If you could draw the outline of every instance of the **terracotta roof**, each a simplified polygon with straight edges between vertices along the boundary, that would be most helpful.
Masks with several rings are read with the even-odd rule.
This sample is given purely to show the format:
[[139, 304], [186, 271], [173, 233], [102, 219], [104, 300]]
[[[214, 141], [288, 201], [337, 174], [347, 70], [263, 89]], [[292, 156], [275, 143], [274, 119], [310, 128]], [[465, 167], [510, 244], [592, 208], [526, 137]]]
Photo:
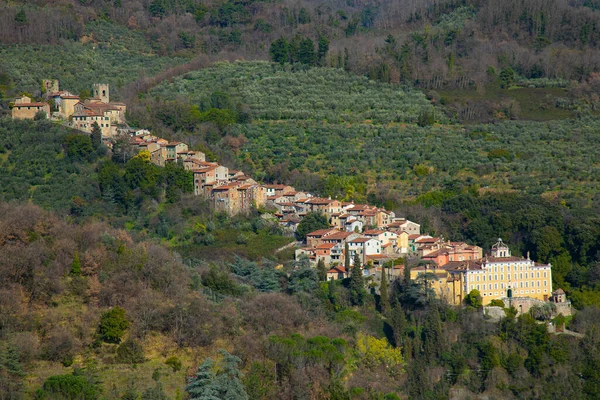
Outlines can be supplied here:
[[387, 232], [384, 230], [380, 230], [374, 229], [372, 230], [367, 230], [363, 233], [366, 235], [379, 235]]
[[346, 269], [342, 266], [338, 266], [334, 267], [329, 270], [328, 269], [328, 273], [346, 273]]
[[439, 241], [439, 238], [422, 238], [416, 241], [418, 243], [435, 243]]
[[214, 166], [210, 166], [212, 167], [207, 167], [198, 169], [194, 169], [193, 172], [196, 173], [203, 173], [212, 171], [216, 169], [218, 167]]
[[371, 238], [357, 238], [352, 240], [348, 243], [364, 243], [370, 240], [375, 240]]
[[283, 189], [290, 186], [287, 185], [279, 184], [268, 184], [263, 186], [267, 187], [265, 188], [274, 189]]
[[321, 236], [336, 230], [330, 229], [322, 229], [315, 231], [308, 234], [306, 235], [309, 236]]
[[334, 243], [325, 243], [316, 247], [316, 249], [329, 249], [333, 248], [336, 244]]
[[551, 293], [557, 295], [562, 295], [566, 294], [562, 288], [560, 288]]
[[353, 232], [338, 232], [327, 236], [325, 240], [342, 240], [347, 238], [353, 234], [355, 233]]

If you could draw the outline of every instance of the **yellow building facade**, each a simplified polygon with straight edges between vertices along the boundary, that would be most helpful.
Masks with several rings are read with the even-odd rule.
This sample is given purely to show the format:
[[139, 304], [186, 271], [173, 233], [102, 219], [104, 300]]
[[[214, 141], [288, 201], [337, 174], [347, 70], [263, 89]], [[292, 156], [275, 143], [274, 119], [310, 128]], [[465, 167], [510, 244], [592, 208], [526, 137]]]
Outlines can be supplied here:
[[[492, 247], [490, 255], [476, 261], [460, 261], [450, 262], [443, 266], [427, 267], [418, 267], [411, 270], [411, 279], [418, 279], [420, 275], [428, 274], [426, 280], [439, 297], [455, 305], [461, 304], [466, 294], [473, 290], [478, 290], [482, 296], [483, 306], [495, 299], [526, 297], [546, 301], [550, 299], [552, 292], [552, 280], [551, 265], [538, 264], [528, 258], [516, 257], [511, 256], [510, 249], [500, 240]], [[457, 282], [461, 286], [460, 291], [457, 287]]]

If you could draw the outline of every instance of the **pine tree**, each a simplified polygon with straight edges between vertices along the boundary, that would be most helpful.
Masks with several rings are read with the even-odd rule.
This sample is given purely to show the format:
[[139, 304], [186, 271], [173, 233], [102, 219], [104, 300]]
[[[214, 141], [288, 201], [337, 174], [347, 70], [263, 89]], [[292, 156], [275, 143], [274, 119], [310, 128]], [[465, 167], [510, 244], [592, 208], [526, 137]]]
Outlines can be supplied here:
[[358, 254], [355, 254], [354, 261], [354, 265], [351, 272], [349, 287], [350, 295], [350, 299], [353, 305], [359, 306], [364, 304], [365, 291], [364, 286], [364, 280], [362, 271], [361, 266], [361, 262]]
[[238, 365], [242, 362], [240, 358], [231, 354], [224, 350], [219, 351], [223, 356], [222, 365], [223, 363], [222, 372], [217, 377], [216, 382], [220, 392], [219, 398], [226, 400], [249, 400], [242, 381], [243, 374], [239, 370]]
[[195, 377], [189, 378], [188, 383], [185, 388], [186, 391], [189, 395], [189, 399], [216, 400], [221, 400], [217, 397], [218, 391], [215, 383], [216, 377], [214, 371], [213, 373], [214, 361], [210, 358], [206, 358], [203, 363], [199, 366]]
[[101, 146], [102, 142], [102, 135], [101, 130], [97, 122], [92, 123], [92, 131], [90, 136], [92, 144], [92, 147], [96, 150]]
[[327, 271], [328, 271], [326, 267], [323, 259], [320, 259], [317, 264], [317, 269], [318, 273], [319, 281], [326, 281], [327, 279]]
[[21, 8], [19, 12], [15, 15], [15, 22], [19, 25], [25, 25], [29, 24], [29, 22], [26, 14], [23, 8]]
[[329, 50], [329, 41], [326, 36], [322, 35], [320, 35], [318, 42], [318, 47], [317, 58], [320, 65], [323, 66], [325, 65], [325, 58]]
[[309, 38], [305, 38], [300, 41], [298, 52], [298, 62], [308, 65], [315, 65], [316, 57], [315, 53], [314, 42]]
[[71, 270], [70, 274], [74, 276], [80, 276], [82, 272], [81, 269], [81, 264], [78, 253], [79, 252], [75, 252], [71, 268]]
[[280, 38], [276, 40], [271, 44], [269, 52], [271, 57], [272, 61], [282, 64], [289, 61], [290, 46], [288, 42], [284, 37], [280, 37]]
[[386, 267], [382, 265], [382, 271], [380, 287], [380, 310], [383, 315], [388, 311], [389, 307], [389, 292], [388, 294], [389, 285], [387, 280], [387, 276]]

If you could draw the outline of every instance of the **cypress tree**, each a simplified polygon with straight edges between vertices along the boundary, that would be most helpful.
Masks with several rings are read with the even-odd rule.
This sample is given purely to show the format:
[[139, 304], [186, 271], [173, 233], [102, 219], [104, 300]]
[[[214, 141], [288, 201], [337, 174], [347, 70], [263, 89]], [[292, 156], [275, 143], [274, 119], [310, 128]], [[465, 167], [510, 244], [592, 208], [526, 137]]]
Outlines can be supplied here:
[[320, 259], [317, 264], [317, 268], [319, 280], [322, 281], [326, 281], [327, 279], [327, 269], [326, 267], [323, 259]]
[[345, 255], [344, 262], [344, 266], [347, 272], [350, 270], [350, 257], [349, 246], [347, 242], [345, 244], [345, 252], [344, 257]]
[[298, 62], [311, 66], [315, 65], [316, 57], [314, 43], [310, 38], [305, 38], [300, 41], [298, 52]]
[[359, 306], [364, 304], [364, 300], [365, 294], [363, 273], [362, 272], [360, 259], [358, 255], [359, 254], [355, 254], [354, 261], [354, 266], [352, 267], [349, 286], [350, 296], [351, 301], [353, 305], [357, 305]]
[[382, 314], [386, 313], [389, 308], [389, 295], [388, 291], [389, 285], [387, 279], [386, 267], [382, 265], [382, 271], [380, 287], [380, 310]]
[[92, 131], [90, 136], [92, 144], [92, 147], [96, 150], [101, 146], [102, 142], [102, 135], [101, 130], [97, 122], [92, 123]]

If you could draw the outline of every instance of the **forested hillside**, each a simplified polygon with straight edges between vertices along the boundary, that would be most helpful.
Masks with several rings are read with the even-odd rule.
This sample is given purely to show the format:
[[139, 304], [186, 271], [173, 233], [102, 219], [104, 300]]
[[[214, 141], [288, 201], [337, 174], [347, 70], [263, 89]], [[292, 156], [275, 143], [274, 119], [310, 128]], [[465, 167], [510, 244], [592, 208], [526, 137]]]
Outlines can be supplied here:
[[[30, 90], [9, 85], [25, 81], [29, 85], [49, 74], [32, 61], [39, 56], [45, 63], [53, 65], [52, 74], [71, 83], [70, 65], [78, 65], [81, 71], [89, 64], [100, 70], [89, 80], [107, 80], [116, 85], [139, 81], [138, 88], [161, 68], [201, 57], [212, 59], [258, 58], [296, 61], [340, 68], [386, 82], [411, 84], [430, 91], [430, 97], [447, 104], [460, 119], [477, 121], [495, 119], [499, 108], [511, 106], [511, 118], [538, 119], [566, 118], [579, 109], [597, 109], [596, 76], [592, 73], [600, 69], [600, 55], [598, 51], [600, 12], [594, 1], [547, 0], [502, 2], [487, 0], [416, 0], [327, 2], [265, 1], [206, 1], [189, 0], [167, 1], [73, 1], [13, 2], [1, 5], [0, 40], [8, 57], [2, 69], [12, 70], [0, 83], [17, 91]], [[37, 53], [14, 51], [13, 44], [32, 45]], [[73, 86], [74, 90], [90, 85], [83, 76]], [[60, 45], [70, 51], [58, 56], [51, 46]], [[525, 89], [519, 93], [505, 90], [516, 84]], [[104, 73], [110, 64], [119, 74]], [[563, 112], [555, 112], [557, 96]], [[191, 63], [187, 70], [199, 65]]]
[[[595, 399], [600, 398], [600, 219], [599, 173], [600, 3], [595, 0], [350, 0], [346, 1], [244, 0], [44, 0], [6, 2], [0, 5], [0, 399], [228, 399], [326, 399], [335, 400], [462, 399]], [[470, 296], [463, 307], [451, 307], [436, 298], [429, 275], [413, 281], [407, 279], [419, 260], [405, 259], [404, 275], [392, 283], [364, 276], [358, 266], [346, 279], [326, 282], [327, 267], [294, 260], [293, 248], [278, 250], [294, 240], [267, 208], [234, 217], [212, 211], [207, 202], [193, 195], [193, 175], [178, 164], [156, 167], [146, 154], [136, 155], [126, 138], [117, 139], [111, 152], [98, 139], [44, 120], [12, 121], [8, 105], [22, 92], [41, 99], [41, 78], [59, 78], [62, 88], [87, 96], [93, 82], [110, 83], [112, 98], [128, 102], [127, 123], [171, 140], [182, 140], [230, 168], [239, 168], [257, 180], [286, 183], [315, 194], [383, 206], [420, 223], [423, 232], [488, 248], [501, 236], [516, 255], [527, 255], [542, 263], [552, 263], [553, 288], [563, 287], [577, 312], [574, 317], [557, 316], [552, 322], [567, 333], [548, 334], [549, 309], [541, 307], [518, 317], [510, 307], [499, 322], [484, 318], [477, 296]]]

